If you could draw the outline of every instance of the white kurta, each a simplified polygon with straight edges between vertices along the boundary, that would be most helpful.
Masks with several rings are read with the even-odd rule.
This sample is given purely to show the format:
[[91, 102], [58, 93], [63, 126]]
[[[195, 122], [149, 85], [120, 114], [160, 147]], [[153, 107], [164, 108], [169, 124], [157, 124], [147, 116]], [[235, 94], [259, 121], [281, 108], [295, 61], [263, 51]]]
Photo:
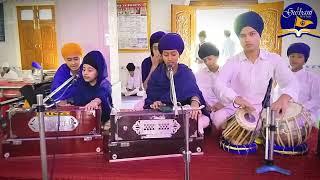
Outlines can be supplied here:
[[214, 73], [210, 71], [207, 67], [205, 67], [203, 68], [195, 74], [196, 79], [197, 83], [198, 86], [201, 91], [204, 98], [207, 104], [208, 104], [211, 106], [218, 102], [218, 100], [213, 91], [212, 90], [214, 79], [217, 78], [218, 74], [218, 71]]
[[[225, 104], [230, 104], [238, 96], [242, 96], [252, 104], [255, 105], [261, 105], [263, 99], [265, 95], [270, 78], [273, 78], [279, 85], [283, 93], [289, 95], [295, 100], [297, 99], [298, 95], [298, 90], [299, 88], [296, 79], [294, 75], [288, 67], [284, 60], [278, 55], [274, 53], [270, 53], [260, 49], [260, 54], [258, 58], [254, 64], [248, 60], [243, 52], [237, 55], [230, 58], [227, 62], [221, 69], [218, 77], [214, 83], [213, 89], [218, 98]], [[226, 85], [230, 83], [230, 88]]]
[[232, 105], [233, 100], [238, 96], [241, 96], [252, 104], [257, 111], [256, 114], [262, 109], [262, 102], [266, 93], [270, 78], [273, 78], [279, 85], [283, 93], [287, 94], [296, 100], [298, 96], [298, 85], [295, 77], [283, 59], [279, 55], [260, 50], [260, 54], [254, 64], [245, 56], [244, 52], [238, 54], [230, 58], [220, 70], [219, 75], [214, 81], [213, 90], [219, 101], [225, 105], [226, 107], [216, 112], [212, 118], [214, 124], [218, 129], [226, 122], [227, 118], [235, 113], [236, 109]]
[[295, 73], [294, 71], [294, 74], [298, 81], [300, 90], [299, 93], [298, 100], [297, 102], [301, 104], [307, 109], [310, 111], [313, 116], [314, 119], [317, 118], [320, 108], [320, 76], [317, 74], [313, 72], [303, 69]]

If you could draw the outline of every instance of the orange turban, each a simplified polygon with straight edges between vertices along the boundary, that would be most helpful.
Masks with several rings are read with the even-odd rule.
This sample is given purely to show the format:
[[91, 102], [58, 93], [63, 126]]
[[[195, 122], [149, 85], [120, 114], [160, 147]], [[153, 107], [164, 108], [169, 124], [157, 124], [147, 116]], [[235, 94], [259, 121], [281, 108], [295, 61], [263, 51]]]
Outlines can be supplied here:
[[63, 58], [65, 58], [72, 55], [77, 55], [82, 56], [83, 52], [83, 51], [79, 44], [75, 43], [67, 43], [66, 45], [65, 43], [61, 50], [61, 55], [62, 53]]

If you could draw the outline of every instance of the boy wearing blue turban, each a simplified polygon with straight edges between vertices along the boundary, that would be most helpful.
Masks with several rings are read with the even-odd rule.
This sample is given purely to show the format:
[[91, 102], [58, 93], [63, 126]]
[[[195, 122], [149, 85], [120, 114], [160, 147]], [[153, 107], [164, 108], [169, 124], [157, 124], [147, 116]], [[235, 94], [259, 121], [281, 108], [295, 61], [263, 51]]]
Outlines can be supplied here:
[[310, 48], [307, 44], [303, 43], [295, 43], [290, 45], [287, 51], [287, 56], [288, 56], [291, 68], [292, 71], [298, 80], [300, 89], [298, 98], [298, 102], [304, 106], [308, 110], [311, 112], [312, 118], [315, 121], [320, 111], [320, 78], [317, 74], [307, 70], [303, 68], [304, 64], [307, 62], [310, 55]]
[[141, 67], [142, 80], [144, 88], [147, 89], [148, 80], [150, 79], [152, 73], [158, 66], [162, 61], [161, 56], [158, 49], [158, 45], [159, 41], [165, 34], [165, 33], [161, 31], [156, 31], [158, 32], [153, 33], [150, 38], [150, 48], [151, 56], [143, 60]]
[[75, 91], [73, 91], [68, 99], [73, 105], [80, 106], [84, 106], [86, 110], [94, 110], [101, 106], [102, 112], [102, 121], [103, 123], [109, 120], [112, 107], [111, 89], [111, 85], [107, 79], [107, 66], [104, 57], [100, 51], [90, 51], [83, 59], [83, 61], [80, 67], [80, 76], [79, 80], [75, 83]]
[[245, 108], [253, 113], [258, 119], [257, 115], [262, 108], [262, 102], [266, 93], [270, 78], [277, 82], [282, 90], [283, 94], [271, 105], [271, 109], [275, 111], [279, 115], [285, 112], [288, 106], [289, 100], [297, 100], [298, 90], [297, 81], [283, 59], [277, 54], [268, 52], [260, 48], [260, 42], [264, 27], [264, 22], [260, 15], [252, 11], [238, 15], [234, 24], [234, 29], [244, 51], [234, 56], [229, 58], [221, 69], [219, 75], [214, 84], [213, 89], [218, 98], [226, 107], [216, 112], [221, 118], [212, 120], [217, 128], [221, 128], [227, 121], [228, 117], [232, 116], [239, 107]]
[[[158, 109], [162, 106], [168, 105], [172, 106], [171, 98], [170, 93], [170, 82], [168, 70], [168, 66], [172, 67], [174, 75], [175, 88], [177, 97], [177, 101], [184, 105], [189, 104], [193, 108], [198, 108], [202, 105], [205, 105], [205, 102], [201, 92], [197, 86], [195, 77], [192, 71], [185, 65], [178, 63], [179, 58], [182, 53], [184, 49], [184, 43], [180, 35], [175, 33], [168, 33], [160, 39], [159, 44], [159, 50], [162, 56], [164, 63], [159, 64], [159, 65], [152, 74], [150, 79], [148, 83], [148, 87], [146, 92], [147, 96], [144, 107], [146, 109]], [[193, 119], [198, 119], [198, 128], [199, 132], [203, 134], [203, 129], [209, 125], [209, 113], [205, 109], [199, 110], [192, 110], [191, 117]], [[203, 116], [202, 114], [206, 115], [208, 116]]]

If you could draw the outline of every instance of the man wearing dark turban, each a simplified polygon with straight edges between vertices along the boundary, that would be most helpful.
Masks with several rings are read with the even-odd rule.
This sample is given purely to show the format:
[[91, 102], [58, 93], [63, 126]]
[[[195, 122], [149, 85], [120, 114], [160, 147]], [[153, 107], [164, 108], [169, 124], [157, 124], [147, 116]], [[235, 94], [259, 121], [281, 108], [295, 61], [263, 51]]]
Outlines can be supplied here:
[[306, 109], [310, 111], [312, 116], [312, 120], [315, 122], [320, 114], [320, 79], [319, 75], [311, 71], [309, 71], [303, 68], [304, 64], [307, 62], [310, 55], [310, 48], [307, 44], [303, 43], [295, 43], [290, 45], [287, 51], [287, 55], [289, 58], [291, 69], [298, 80], [300, 89], [298, 98], [298, 102], [303, 105]]
[[150, 48], [151, 56], [143, 60], [141, 67], [142, 80], [144, 88], [147, 89], [148, 80], [150, 79], [152, 73], [158, 66], [162, 61], [161, 56], [158, 49], [158, 45], [159, 41], [165, 34], [165, 33], [161, 31], [156, 31], [158, 32], [153, 33], [150, 38]]
[[[172, 67], [174, 75], [175, 88], [177, 97], [177, 101], [184, 105], [189, 105], [194, 109], [191, 114], [191, 119], [198, 119], [198, 129], [200, 133], [203, 133], [203, 129], [209, 125], [209, 113], [204, 109], [202, 109], [202, 113], [198, 108], [202, 105], [205, 105], [205, 102], [201, 92], [197, 86], [195, 77], [191, 70], [187, 66], [183, 64], [179, 64], [178, 61], [180, 56], [183, 52], [184, 48], [184, 43], [180, 35], [175, 33], [168, 33], [160, 39], [159, 44], [159, 50], [162, 57], [164, 63], [159, 64], [158, 68], [153, 72], [149, 81], [148, 86], [146, 91], [147, 95], [144, 106], [145, 109], [159, 109], [163, 106], [172, 106], [170, 91], [170, 82], [168, 70], [168, 66]], [[206, 116], [202, 115], [203, 112]]]
[[225, 115], [218, 119], [213, 119], [214, 123], [217, 128], [221, 128], [222, 125], [226, 123], [228, 117], [232, 116], [234, 114], [238, 107], [244, 108], [253, 113], [253, 115], [257, 116], [262, 108], [262, 104], [268, 85], [270, 78], [277, 82], [282, 90], [283, 94], [271, 105], [271, 109], [275, 111], [278, 115], [286, 112], [288, 105], [290, 99], [296, 100], [298, 95], [298, 89], [297, 82], [293, 74], [288, 67], [283, 59], [277, 54], [268, 52], [264, 50], [260, 49], [260, 40], [263, 32], [264, 24], [263, 20], [260, 15], [251, 11], [239, 15], [236, 19], [234, 25], [234, 29], [240, 41], [243, 51], [227, 60], [226, 64], [220, 70], [219, 75], [214, 84], [214, 92], [226, 107], [222, 109], [218, 112]]

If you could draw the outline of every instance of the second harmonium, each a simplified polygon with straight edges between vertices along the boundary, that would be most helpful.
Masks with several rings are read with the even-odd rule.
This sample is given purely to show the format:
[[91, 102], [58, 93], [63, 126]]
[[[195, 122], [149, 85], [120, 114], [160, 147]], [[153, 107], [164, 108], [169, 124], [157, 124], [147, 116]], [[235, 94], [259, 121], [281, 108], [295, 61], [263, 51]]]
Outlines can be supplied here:
[[122, 111], [111, 114], [111, 128], [108, 146], [109, 152], [109, 162], [157, 158], [175, 156], [181, 155], [182, 151], [184, 151], [185, 140], [185, 124], [186, 120], [189, 120], [190, 150], [193, 154], [202, 154], [203, 150], [203, 136], [198, 133], [198, 125], [197, 120], [191, 119], [191, 110], [179, 110], [179, 115], [175, 116], [174, 112], [165, 113], [154, 110], [144, 110], [140, 111]]

